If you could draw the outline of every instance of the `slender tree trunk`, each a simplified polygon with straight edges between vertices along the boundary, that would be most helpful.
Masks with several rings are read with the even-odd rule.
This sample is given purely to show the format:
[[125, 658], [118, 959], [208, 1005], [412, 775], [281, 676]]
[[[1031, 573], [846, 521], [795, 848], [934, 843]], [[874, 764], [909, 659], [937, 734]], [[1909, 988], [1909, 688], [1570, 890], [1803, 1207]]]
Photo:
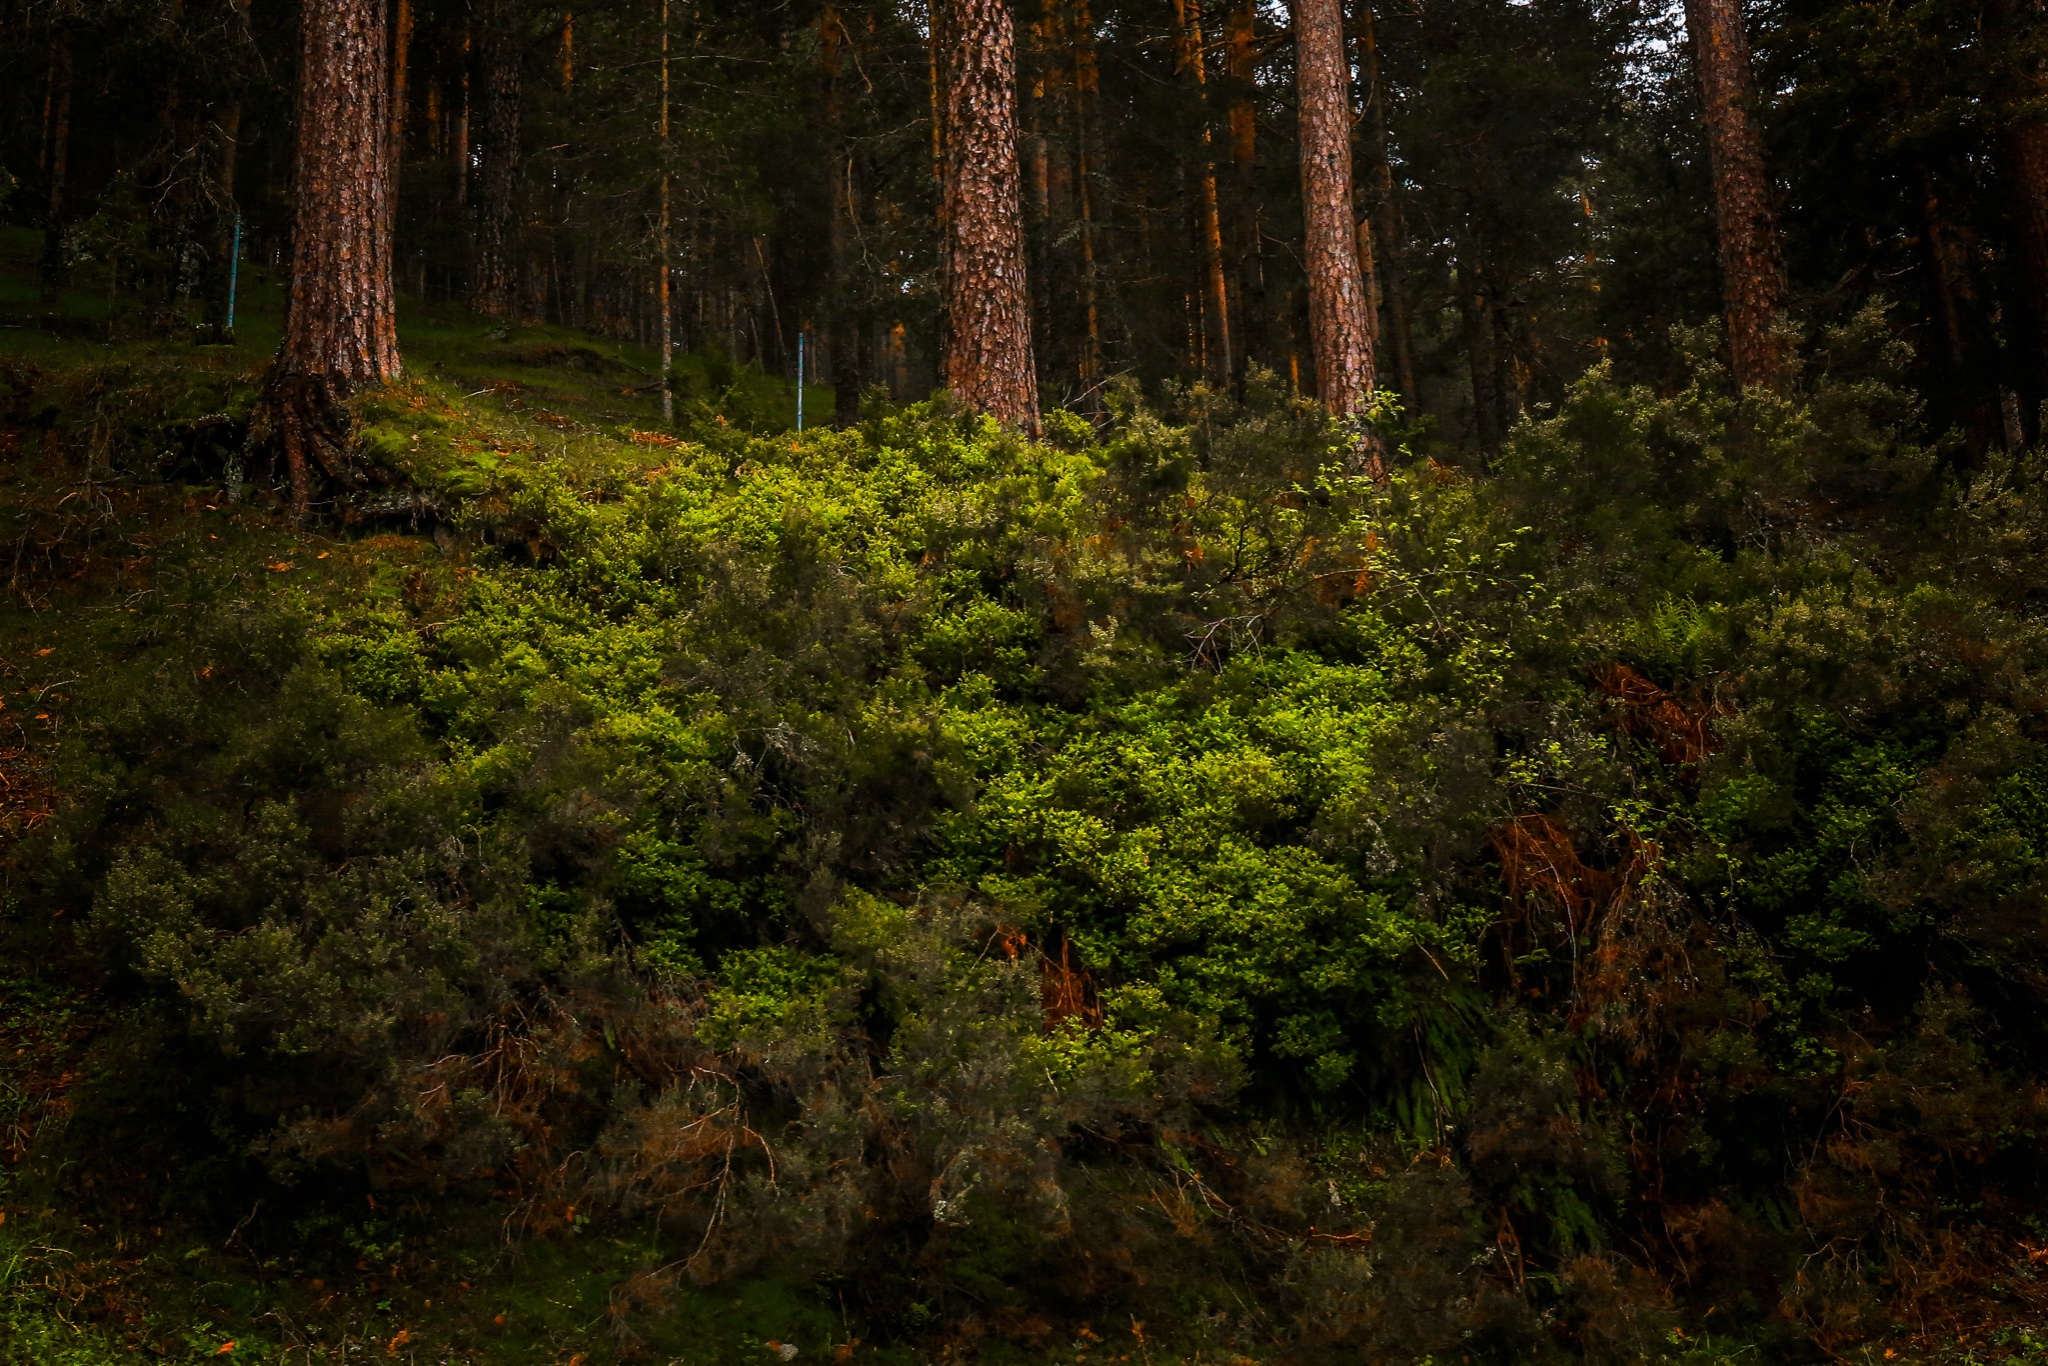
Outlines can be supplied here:
[[1213, 377], [1226, 386], [1234, 380], [1237, 368], [1216, 166], [1213, 153], [1213, 132], [1210, 126], [1206, 47], [1198, 3], [1193, 0], [1175, 0], [1180, 69], [1195, 85], [1200, 107], [1200, 234], [1206, 272], [1206, 318]]
[[1467, 356], [1472, 385], [1474, 412], [1474, 433], [1481, 447], [1489, 452], [1498, 449], [1506, 431], [1501, 417], [1504, 405], [1495, 299], [1487, 282], [1462, 267], [1457, 274], [1459, 301], [1465, 327]]
[[472, 40], [466, 33], [463, 41], [459, 82], [460, 106], [456, 122], [454, 144], [452, 150], [456, 174], [456, 201], [459, 211], [467, 217], [469, 210], [469, 176], [471, 157], [472, 74], [471, 69]]
[[1015, 24], [1009, 0], [943, 0], [937, 5], [943, 73], [944, 382], [967, 406], [1034, 434], [1039, 427], [1038, 395], [1030, 329], [1017, 152]]
[[1365, 85], [1365, 120], [1376, 205], [1369, 216], [1378, 246], [1378, 275], [1382, 326], [1376, 334], [1389, 341], [1390, 359], [1404, 411], [1412, 417], [1419, 411], [1413, 344], [1401, 260], [1403, 221], [1391, 163], [1391, 139], [1372, 0], [1357, 0], [1361, 76]]
[[854, 299], [856, 204], [855, 153], [846, 129], [847, 103], [842, 82], [842, 52], [852, 41], [837, 4], [828, 0], [820, 19], [821, 52], [825, 90], [826, 123], [832, 140], [832, 157], [825, 184], [829, 200], [829, 250], [832, 275], [826, 324], [834, 399], [833, 424], [842, 430], [858, 424], [860, 414], [861, 387], [860, 340], [863, 332]]
[[386, 15], [383, 0], [325, 0], [307, 7], [303, 21], [293, 251], [284, 340], [269, 385], [266, 408], [289, 465], [294, 513], [303, 520], [310, 509], [314, 465], [345, 484], [359, 482], [347, 455], [344, 399], [361, 388], [391, 380], [400, 373], [392, 280]]
[[391, 189], [389, 204], [395, 230], [402, 171], [405, 132], [409, 108], [409, 60], [414, 18], [412, 0], [396, 0], [393, 29], [389, 170]]
[[1947, 394], [1930, 396], [1937, 415], [1947, 410], [1962, 427], [1972, 455], [1980, 455], [1998, 441], [2000, 422], [1995, 385], [1986, 384], [1987, 368], [1971, 364], [1981, 349], [1964, 253], [1950, 229], [1944, 203], [1933, 172], [1923, 164], [1919, 173], [1921, 192], [1921, 241], [1924, 251], [1928, 301], [1942, 341], [1941, 360]]
[[478, 68], [484, 84], [483, 130], [479, 148], [478, 250], [472, 304], [477, 311], [498, 318], [509, 318], [514, 311], [514, 206], [519, 154], [520, 95], [520, 48], [515, 0], [481, 0], [480, 9], [481, 36], [478, 45]]
[[[1310, 323], [1319, 397], [1336, 417], [1357, 415], [1376, 384], [1365, 280], [1358, 255], [1352, 191], [1350, 72], [1346, 56], [1340, 0], [1294, 0], [1300, 132], [1300, 155], [1305, 221]], [[1384, 469], [1376, 440], [1363, 439], [1357, 456], [1363, 470], [1378, 478]]]
[[660, 383], [663, 422], [671, 425], [674, 419], [673, 350], [673, 317], [671, 263], [671, 94], [669, 1], [661, 0], [659, 152], [661, 163], [657, 244], [657, 292], [659, 315]]
[[1234, 0], [1226, 14], [1225, 69], [1228, 86], [1227, 120], [1233, 176], [1232, 250], [1236, 289], [1239, 347], [1247, 362], [1260, 354], [1268, 339], [1262, 232], [1257, 177], [1257, 0]]
[[1085, 331], [1080, 376], [1089, 411], [1099, 417], [1102, 411], [1100, 392], [1103, 369], [1099, 272], [1094, 211], [1094, 190], [1090, 135], [1094, 102], [1099, 90], [1099, 73], [1091, 9], [1088, 0], [1076, 0], [1070, 19], [1070, 35], [1074, 45], [1076, 180], [1082, 256], [1082, 300]]
[[239, 98], [224, 105], [215, 124], [215, 151], [214, 178], [219, 212], [214, 225], [214, 265], [207, 274], [204, 307], [205, 318], [216, 341], [225, 338], [228, 281], [233, 277], [239, 207], [236, 197], [236, 176], [242, 108]]
[[1756, 95], [1741, 0], [1686, 0], [1686, 12], [1703, 104], [1714, 184], [1728, 347], [1734, 377], [1740, 386], [1774, 385], [1782, 378], [1785, 359], [1772, 333], [1788, 289], [1761, 137], [1756, 118]]
[[46, 297], [53, 301], [64, 274], [63, 229], [64, 200], [67, 180], [73, 80], [73, 64], [69, 33], [60, 29], [53, 41], [50, 63], [50, 125], [47, 156], [48, 190], [42, 270], [43, 286]]

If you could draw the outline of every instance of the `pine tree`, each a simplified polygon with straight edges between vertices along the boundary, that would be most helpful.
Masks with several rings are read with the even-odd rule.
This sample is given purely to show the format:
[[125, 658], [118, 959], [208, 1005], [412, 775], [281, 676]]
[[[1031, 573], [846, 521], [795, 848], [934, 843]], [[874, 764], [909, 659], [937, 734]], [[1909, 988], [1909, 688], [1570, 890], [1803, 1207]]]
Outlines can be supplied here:
[[1038, 428], [1038, 391], [1030, 328], [1018, 165], [1015, 23], [1009, 0], [941, 0], [935, 7], [934, 39], [941, 67], [944, 384], [972, 408], [1030, 432]]
[[[1357, 413], [1374, 388], [1376, 378], [1367, 290], [1358, 253], [1358, 231], [1353, 212], [1350, 77], [1340, 0], [1294, 0], [1300, 154], [1311, 335], [1319, 396], [1333, 414], [1343, 418]], [[1359, 453], [1362, 463], [1376, 476], [1382, 464], [1376, 444], [1367, 441]]]
[[298, 108], [294, 247], [284, 340], [268, 389], [267, 415], [288, 460], [295, 516], [308, 515], [315, 464], [337, 480], [354, 482], [344, 440], [346, 420], [340, 404], [355, 391], [396, 378], [401, 368], [395, 322], [385, 6], [382, 0], [317, 0], [304, 6]]
[[1714, 183], [1728, 349], [1736, 382], [1743, 387], [1775, 383], [1783, 362], [1771, 333], [1788, 288], [1756, 112], [1750, 48], [1740, 0], [1685, 0], [1697, 79], [1701, 89]]

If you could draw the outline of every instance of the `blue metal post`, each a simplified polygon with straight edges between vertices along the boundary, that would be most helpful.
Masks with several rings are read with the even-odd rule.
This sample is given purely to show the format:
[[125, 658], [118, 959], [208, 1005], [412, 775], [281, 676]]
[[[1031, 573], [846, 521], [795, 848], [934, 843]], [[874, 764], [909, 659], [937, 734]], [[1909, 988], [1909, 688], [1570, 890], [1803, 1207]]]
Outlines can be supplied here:
[[226, 328], [231, 334], [235, 325], [236, 298], [238, 282], [239, 252], [241, 238], [242, 224], [238, 213], [235, 221], [231, 254], [230, 286], [226, 314]]

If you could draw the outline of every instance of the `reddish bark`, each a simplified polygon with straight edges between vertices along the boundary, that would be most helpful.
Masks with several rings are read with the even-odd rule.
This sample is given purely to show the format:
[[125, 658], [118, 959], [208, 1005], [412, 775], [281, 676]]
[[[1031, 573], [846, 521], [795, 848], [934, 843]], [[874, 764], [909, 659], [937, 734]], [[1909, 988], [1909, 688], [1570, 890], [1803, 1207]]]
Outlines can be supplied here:
[[[1353, 209], [1350, 80], [1340, 0], [1295, 0], [1293, 7], [1297, 60], [1300, 157], [1305, 218], [1310, 325], [1319, 396], [1334, 415], [1345, 418], [1359, 412], [1376, 383], [1367, 289], [1359, 258]], [[1367, 439], [1358, 451], [1361, 464], [1372, 474], [1380, 473], [1381, 458], [1376, 444]]]
[[294, 247], [284, 340], [268, 389], [269, 417], [289, 462], [295, 511], [302, 519], [309, 509], [314, 465], [344, 483], [355, 482], [343, 439], [347, 422], [340, 405], [350, 394], [400, 374], [392, 278], [387, 56], [384, 0], [325, 0], [304, 10], [298, 118]]
[[1785, 357], [1772, 332], [1788, 288], [1759, 127], [1750, 51], [1739, 0], [1686, 0], [1687, 19], [1702, 96], [1714, 185], [1728, 348], [1734, 376], [1740, 386], [1773, 385], [1782, 377]]
[[1032, 433], [1039, 429], [1038, 393], [1031, 339], [1020, 194], [1014, 17], [1008, 0], [943, 0], [936, 8], [935, 40], [942, 63], [942, 158], [944, 382], [967, 406]]

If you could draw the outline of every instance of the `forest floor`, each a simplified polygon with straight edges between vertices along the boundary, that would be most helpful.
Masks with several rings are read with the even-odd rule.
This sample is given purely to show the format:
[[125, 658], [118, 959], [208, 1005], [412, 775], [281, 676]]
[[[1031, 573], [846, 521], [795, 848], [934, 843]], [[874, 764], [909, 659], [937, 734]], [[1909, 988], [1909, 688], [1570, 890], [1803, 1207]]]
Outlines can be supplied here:
[[[96, 983], [64, 922], [31, 925], [0, 903], [0, 1365], [92, 1366], [145, 1359], [305, 1362], [520, 1363], [875, 1361], [965, 1357], [1149, 1366], [1178, 1356], [1138, 1325], [1096, 1324], [1068, 1343], [941, 1340], [884, 1349], [857, 1342], [827, 1287], [767, 1278], [626, 1292], [659, 1249], [654, 1237], [551, 1210], [544, 1237], [522, 1227], [533, 1212], [509, 1205], [452, 1216], [404, 1202], [306, 1222], [294, 1247], [249, 1247], [239, 1222], [167, 1217], [156, 1197], [165, 1174], [135, 1170], [81, 1215], [28, 1155], [40, 1136], [68, 1122], [67, 1093], [101, 1022]], [[35, 237], [0, 231], [0, 533], [8, 591], [0, 601], [0, 862], [59, 809], [55, 764], [75, 686], [108, 660], [123, 617], [139, 609], [231, 600], [288, 602], [317, 616], [327, 605], [381, 603], [425, 623], [453, 611], [478, 545], [442, 514], [294, 530], [275, 499], [251, 493], [226, 446], [208, 443], [224, 415], [246, 410], [279, 335], [280, 291], [269, 270], [247, 271], [235, 344], [210, 346], [125, 312], [121, 299], [87, 288], [47, 303], [34, 284]], [[551, 328], [503, 328], [445, 305], [401, 311], [409, 379], [359, 412], [361, 438], [413, 484], [459, 506], [505, 462], [551, 459], [587, 488], [629, 481], [663, 465], [678, 440], [660, 425], [650, 350]], [[679, 365], [689, 420], [779, 431], [795, 416], [790, 384], [698, 355]], [[1905, 1333], [1842, 1360], [1997, 1363], [2044, 1348], [2012, 1324], [1986, 1322], [1964, 1331]], [[1672, 1355], [1693, 1362], [1760, 1359], [1742, 1347], [1686, 1341]], [[811, 412], [831, 412], [830, 390], [809, 393]]]

